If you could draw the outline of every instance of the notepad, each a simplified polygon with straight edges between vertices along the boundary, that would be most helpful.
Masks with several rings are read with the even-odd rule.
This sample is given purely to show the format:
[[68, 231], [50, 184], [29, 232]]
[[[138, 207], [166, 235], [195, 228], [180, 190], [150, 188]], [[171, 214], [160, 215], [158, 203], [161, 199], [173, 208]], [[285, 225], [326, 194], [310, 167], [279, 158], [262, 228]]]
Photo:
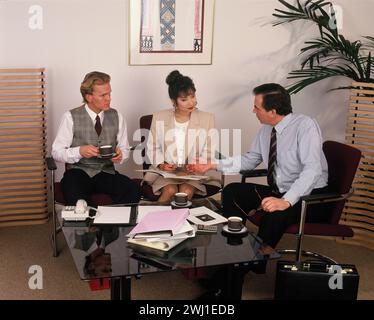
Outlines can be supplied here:
[[117, 207], [103, 206], [99, 206], [97, 210], [97, 212], [96, 216], [94, 220], [94, 224], [128, 224], [130, 223], [131, 211], [131, 207]]

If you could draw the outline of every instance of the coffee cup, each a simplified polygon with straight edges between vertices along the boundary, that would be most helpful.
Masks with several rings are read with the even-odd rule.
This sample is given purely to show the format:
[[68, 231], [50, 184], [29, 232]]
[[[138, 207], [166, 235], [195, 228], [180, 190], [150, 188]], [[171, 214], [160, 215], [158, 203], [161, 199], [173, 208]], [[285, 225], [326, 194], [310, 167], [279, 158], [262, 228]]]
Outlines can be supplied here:
[[229, 231], [236, 232], [241, 231], [243, 227], [242, 218], [237, 216], [232, 216], [228, 218], [228, 225], [227, 227]]
[[174, 197], [174, 201], [176, 205], [181, 206], [186, 206], [188, 202], [188, 196], [187, 194], [182, 192], [177, 192], [179, 193], [175, 193]]
[[102, 158], [103, 157], [111, 157], [113, 154], [113, 149], [112, 145], [103, 145], [105, 146], [100, 146], [99, 148], [99, 152]]

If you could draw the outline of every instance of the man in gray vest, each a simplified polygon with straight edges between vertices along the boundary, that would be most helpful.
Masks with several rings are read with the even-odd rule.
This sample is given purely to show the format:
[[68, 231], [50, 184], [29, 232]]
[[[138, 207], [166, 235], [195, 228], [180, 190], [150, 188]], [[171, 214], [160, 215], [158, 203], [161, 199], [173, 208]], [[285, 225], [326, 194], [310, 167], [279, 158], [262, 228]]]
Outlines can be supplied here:
[[[66, 163], [66, 169], [62, 181], [62, 189], [66, 205], [75, 205], [78, 199], [84, 199], [89, 203], [91, 194], [95, 192], [110, 194], [114, 203], [137, 203], [140, 199], [140, 187], [127, 177], [115, 171], [114, 163], [122, 164], [129, 157], [129, 148], [126, 122], [123, 116], [114, 109], [110, 108], [111, 96], [110, 75], [95, 71], [87, 74], [82, 83], [80, 89], [84, 102], [81, 106], [64, 113], [55, 141], [52, 146], [52, 156], [58, 161]], [[99, 146], [110, 145], [116, 148], [113, 158], [101, 158], [99, 152]]]

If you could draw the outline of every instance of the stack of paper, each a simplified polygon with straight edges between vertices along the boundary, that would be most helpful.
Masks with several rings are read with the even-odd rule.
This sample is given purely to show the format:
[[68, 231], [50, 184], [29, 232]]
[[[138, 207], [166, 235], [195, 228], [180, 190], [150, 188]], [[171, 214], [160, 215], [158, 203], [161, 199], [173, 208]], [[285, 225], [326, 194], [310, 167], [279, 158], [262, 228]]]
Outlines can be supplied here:
[[171, 269], [175, 266], [179, 264], [184, 266], [189, 265], [193, 266], [193, 262], [195, 257], [194, 253], [189, 247], [187, 243], [186, 246], [182, 244], [168, 251], [155, 250], [151, 248], [137, 246], [131, 256], [133, 258], [160, 269]]
[[155, 249], [165, 251], [169, 250], [188, 238], [195, 236], [196, 229], [188, 223], [186, 219], [189, 213], [188, 209], [178, 209], [176, 210], [170, 210], [155, 212], [146, 215], [141, 221], [128, 235], [128, 243], [138, 245], [144, 246]]

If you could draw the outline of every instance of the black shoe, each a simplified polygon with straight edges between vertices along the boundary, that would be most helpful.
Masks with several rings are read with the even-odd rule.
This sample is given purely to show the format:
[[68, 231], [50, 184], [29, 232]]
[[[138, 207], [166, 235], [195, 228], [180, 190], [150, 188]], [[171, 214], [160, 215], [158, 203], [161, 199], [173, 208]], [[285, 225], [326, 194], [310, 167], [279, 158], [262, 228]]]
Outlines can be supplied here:
[[225, 297], [224, 293], [222, 289], [218, 289], [214, 290], [210, 290], [204, 293], [197, 298], [197, 300], [208, 300], [212, 301], [223, 300], [225, 299]]

